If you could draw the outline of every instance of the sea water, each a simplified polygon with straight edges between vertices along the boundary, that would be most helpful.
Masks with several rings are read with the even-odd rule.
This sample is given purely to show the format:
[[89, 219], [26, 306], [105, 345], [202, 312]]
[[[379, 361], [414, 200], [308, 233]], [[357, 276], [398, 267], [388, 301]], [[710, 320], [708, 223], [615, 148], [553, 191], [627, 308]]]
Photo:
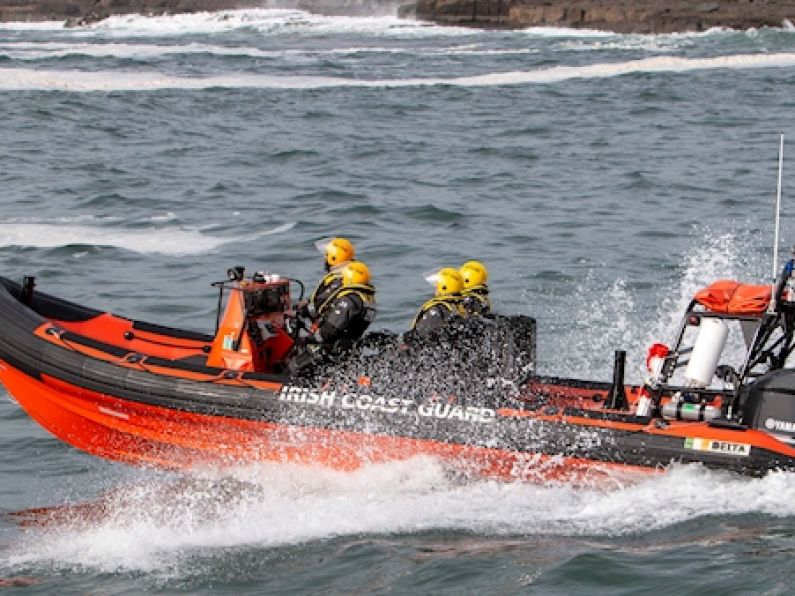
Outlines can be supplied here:
[[[68, 31], [60, 23], [0, 24], [0, 274], [16, 280], [35, 274], [39, 290], [137, 319], [209, 332], [215, 321], [215, 292], [208, 286], [234, 264], [298, 277], [311, 286], [322, 273], [313, 240], [336, 233], [352, 238], [378, 289], [377, 327], [403, 331], [431, 291], [422, 272], [478, 258], [488, 266], [495, 310], [537, 318], [539, 373], [608, 381], [616, 348], [628, 351], [627, 377], [637, 382], [648, 344], [672, 339], [682, 310], [700, 287], [722, 277], [763, 284], [770, 281], [779, 134], [795, 139], [795, 33], [789, 28], [652, 36], [550, 29], [503, 32], [438, 26], [390, 17], [325, 17], [294, 10], [246, 10], [151, 18], [124, 16]], [[793, 573], [795, 477], [779, 472], [754, 480], [681, 465], [653, 478], [616, 477], [598, 486], [540, 485], [454, 479], [434, 459], [422, 458], [345, 473], [286, 465], [266, 465], [180, 476], [110, 463], [79, 453], [43, 431], [0, 390], [0, 574], [24, 592], [357, 593], [789, 593]], [[789, 163], [785, 157], [781, 258], [795, 241]]]

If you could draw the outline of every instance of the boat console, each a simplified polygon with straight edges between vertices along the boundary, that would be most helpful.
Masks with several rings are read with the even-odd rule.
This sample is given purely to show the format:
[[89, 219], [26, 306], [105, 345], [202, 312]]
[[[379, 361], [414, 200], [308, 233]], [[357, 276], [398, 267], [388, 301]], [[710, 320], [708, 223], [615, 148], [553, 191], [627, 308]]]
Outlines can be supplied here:
[[[292, 282], [299, 284], [302, 298], [305, 289], [300, 281], [265, 272], [258, 272], [246, 279], [244, 267], [233, 267], [227, 271], [228, 280], [215, 282], [211, 285], [220, 289], [214, 338], [207, 360], [207, 365], [232, 370], [277, 373], [282, 371], [286, 357], [295, 342], [289, 331], [289, 319], [293, 317], [290, 288]], [[228, 297], [222, 316], [222, 306], [226, 293]]]

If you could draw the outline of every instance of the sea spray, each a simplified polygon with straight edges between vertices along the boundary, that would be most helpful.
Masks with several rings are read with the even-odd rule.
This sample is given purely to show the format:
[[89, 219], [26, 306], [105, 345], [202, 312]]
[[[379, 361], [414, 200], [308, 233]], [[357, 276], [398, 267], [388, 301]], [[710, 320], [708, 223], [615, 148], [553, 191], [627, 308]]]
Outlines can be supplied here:
[[140, 572], [169, 575], [178, 574], [185, 553], [205, 548], [222, 549], [241, 547], [275, 548], [342, 536], [369, 534], [396, 534], [430, 531], [460, 531], [499, 536], [574, 536], [598, 538], [641, 535], [705, 516], [753, 513], [772, 516], [795, 516], [795, 482], [790, 474], [774, 473], [757, 480], [706, 470], [698, 466], [678, 466], [664, 473], [626, 479], [597, 487], [573, 487], [564, 483], [533, 484], [470, 480], [463, 483], [446, 474], [444, 468], [431, 458], [417, 458], [403, 462], [373, 465], [351, 473], [288, 465], [264, 464], [226, 471], [222, 477], [207, 470], [194, 477], [140, 476], [134, 484], [123, 483], [91, 502], [62, 504], [58, 509], [37, 511], [38, 523], [31, 523], [6, 553], [5, 572], [46, 565], [64, 569], [83, 569], [98, 572]]

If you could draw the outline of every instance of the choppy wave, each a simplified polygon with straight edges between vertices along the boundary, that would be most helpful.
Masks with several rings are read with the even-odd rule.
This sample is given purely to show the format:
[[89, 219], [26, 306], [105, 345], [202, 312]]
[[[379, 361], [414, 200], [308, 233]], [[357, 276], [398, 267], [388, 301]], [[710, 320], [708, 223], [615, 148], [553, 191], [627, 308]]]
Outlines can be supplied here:
[[[198, 254], [212, 251], [223, 245], [235, 242], [252, 240], [266, 235], [284, 232], [293, 228], [296, 223], [290, 222], [250, 237], [222, 237], [210, 235], [197, 230], [185, 229], [173, 226], [167, 227], [150, 227], [143, 229], [135, 229], [71, 223], [64, 221], [54, 223], [34, 223], [22, 222], [0, 223], [0, 247], [19, 246], [23, 247], [52, 248], [66, 246], [82, 245], [119, 248], [140, 253], [154, 253], [172, 255]], [[170, 216], [156, 216], [164, 219], [152, 219], [153, 223], [171, 220]]]
[[439, 48], [429, 47], [412, 47], [356, 46], [336, 48], [310, 49], [289, 48], [278, 50], [262, 50], [250, 47], [223, 46], [195, 43], [179, 45], [150, 44], [108, 43], [14, 42], [0, 44], [0, 55], [15, 60], [47, 60], [72, 56], [82, 56], [94, 58], [123, 58], [144, 60], [173, 55], [204, 54], [215, 56], [258, 58], [282, 58], [294, 56], [346, 56], [364, 54], [408, 54], [414, 56], [422, 55], [489, 56], [536, 54], [541, 50], [531, 48], [488, 48], [478, 44], [470, 44]]
[[455, 36], [465, 36], [477, 34], [476, 30], [460, 27], [445, 27], [426, 22], [399, 18], [395, 16], [371, 16], [365, 17], [343, 16], [325, 16], [292, 9], [243, 9], [223, 11], [190, 13], [149, 17], [135, 14], [111, 17], [87, 26], [65, 31], [62, 21], [30, 24], [26, 23], [1, 23], [0, 29], [13, 30], [56, 31], [74, 37], [170, 37], [186, 35], [223, 33], [240, 29], [246, 29], [269, 35], [296, 35], [361, 34], [386, 37]]
[[0, 56], [21, 60], [34, 60], [58, 58], [72, 56], [148, 59], [171, 55], [196, 54], [208, 54], [221, 56], [266, 57], [283, 56], [300, 50], [267, 51], [254, 48], [223, 46], [194, 43], [179, 45], [150, 44], [106, 43], [27, 42], [0, 43]]
[[669, 35], [633, 35], [613, 36], [606, 38], [568, 38], [558, 43], [557, 48], [561, 50], [579, 52], [624, 51], [641, 51], [655, 53], [665, 53], [672, 52], [695, 45], [696, 41], [691, 35], [667, 34]]
[[0, 42], [0, 55], [11, 59], [30, 61], [60, 58], [71, 56], [148, 60], [173, 55], [202, 54], [227, 57], [276, 58], [298, 56], [316, 57], [323, 56], [373, 54], [446, 55], [470, 55], [474, 56], [495, 55], [514, 55], [538, 53], [539, 49], [525, 48], [488, 48], [478, 44], [457, 45], [448, 47], [407, 47], [357, 46], [315, 49], [291, 48], [276, 50], [264, 50], [252, 47], [223, 46], [197, 43], [181, 44], [156, 44], [33, 42]]
[[[735, 33], [731, 30], [716, 28], [707, 31], [677, 34], [627, 35], [606, 31], [560, 27], [531, 27], [513, 31], [485, 31], [477, 28], [442, 25], [411, 19], [400, 19], [393, 15], [353, 16], [330, 16], [315, 14], [296, 9], [260, 8], [150, 16], [135, 14], [114, 16], [86, 26], [70, 29], [64, 28], [64, 21], [20, 22], [0, 22], [0, 31], [43, 32], [58, 33], [68, 38], [85, 37], [105, 38], [124, 37], [174, 37], [186, 35], [214, 34], [246, 29], [269, 35], [300, 34], [305, 36], [335, 34], [357, 34], [390, 37], [465, 37], [487, 33], [496, 36], [551, 39], [564, 38], [585, 40], [610, 38], [625, 39], [641, 39], [645, 42], [675, 37], [680, 39]], [[780, 31], [795, 32], [791, 23], [785, 22]], [[752, 35], [759, 34], [755, 28], [746, 32]]]
[[465, 77], [364, 80], [345, 78], [310, 76], [236, 75], [201, 77], [184, 77], [155, 73], [104, 71], [97, 72], [20, 69], [0, 69], [0, 90], [46, 90], [83, 92], [98, 91], [151, 91], [167, 89], [196, 90], [214, 88], [251, 88], [296, 90], [346, 87], [393, 88], [440, 86], [475, 87], [532, 84], [549, 84], [578, 79], [608, 78], [639, 73], [682, 73], [701, 70], [727, 69], [788, 68], [795, 66], [795, 53], [733, 55], [697, 59], [667, 56], [613, 63], [603, 63], [584, 66], [560, 66], [524, 71], [492, 73]]
[[[9, 571], [42, 564], [107, 572], [136, 571], [173, 574], [185, 552], [198, 548], [225, 549], [237, 546], [270, 548], [347, 535], [408, 533], [436, 530], [471, 531], [490, 535], [608, 537], [642, 534], [705, 516], [753, 513], [775, 516], [795, 516], [795, 483], [791, 474], [773, 473], [761, 479], [749, 479], [708, 471], [698, 466], [677, 467], [666, 473], [626, 485], [618, 483], [609, 488], [576, 488], [566, 485], [539, 485], [485, 481], [462, 483], [450, 479], [436, 460], [421, 458], [405, 462], [375, 465], [351, 474], [276, 464], [239, 470], [233, 479], [170, 480], [161, 478], [118, 488], [96, 502], [62, 507], [39, 516], [39, 523], [4, 553]], [[660, 506], [660, 495], [665, 494], [665, 507]]]

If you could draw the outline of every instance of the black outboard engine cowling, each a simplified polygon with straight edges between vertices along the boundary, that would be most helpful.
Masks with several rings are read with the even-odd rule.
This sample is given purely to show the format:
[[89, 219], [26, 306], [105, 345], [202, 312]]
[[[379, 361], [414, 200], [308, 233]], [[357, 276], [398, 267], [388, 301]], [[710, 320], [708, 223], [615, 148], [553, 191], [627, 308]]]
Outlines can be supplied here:
[[744, 423], [751, 427], [774, 434], [777, 438], [788, 443], [795, 445], [795, 369], [782, 369], [765, 374], [745, 388], [741, 400], [741, 409]]

